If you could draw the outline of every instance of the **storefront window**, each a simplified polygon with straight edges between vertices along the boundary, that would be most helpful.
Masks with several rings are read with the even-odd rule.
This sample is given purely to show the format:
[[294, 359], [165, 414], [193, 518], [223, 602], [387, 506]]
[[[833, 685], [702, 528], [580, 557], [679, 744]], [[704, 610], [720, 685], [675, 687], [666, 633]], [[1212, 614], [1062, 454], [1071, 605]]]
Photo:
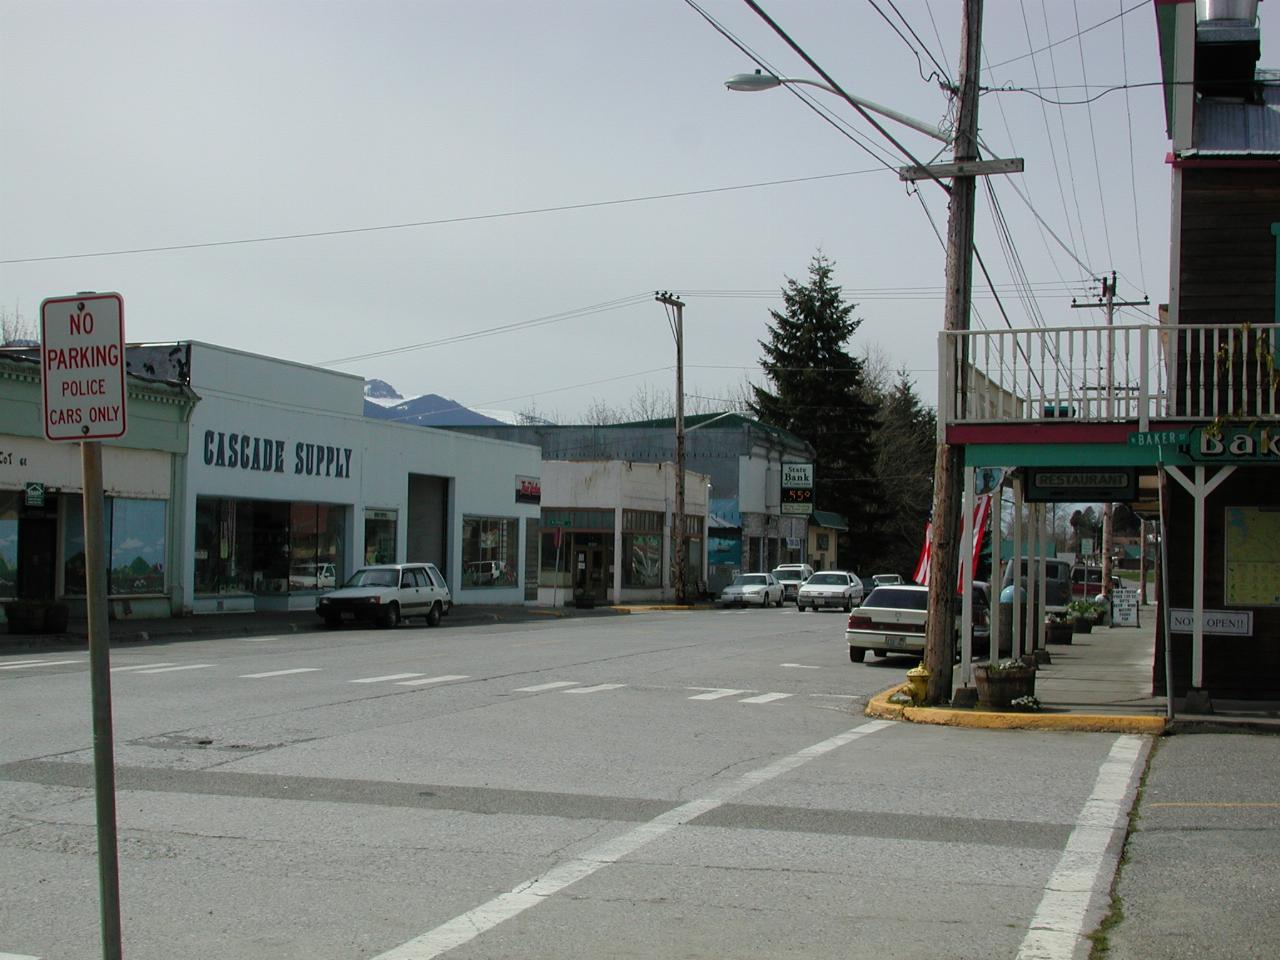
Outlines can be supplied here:
[[[165, 563], [167, 550], [167, 501], [147, 500], [104, 497], [103, 525], [108, 564], [108, 593], [113, 596], [164, 593], [166, 585]], [[85, 569], [85, 546], [82, 498], [76, 494], [62, 497], [64, 577], [64, 593], [69, 596], [84, 596], [86, 592]]]
[[392, 563], [396, 562], [397, 511], [368, 509], [365, 512], [365, 557], [364, 561], [366, 565]]
[[322, 504], [298, 503], [291, 505], [289, 524], [290, 545], [289, 558], [289, 588], [291, 592], [301, 592], [333, 589], [344, 581], [340, 563], [342, 535], [342, 509]]
[[18, 524], [19, 494], [15, 492], [0, 492], [0, 598], [12, 598], [16, 596], [16, 588], [18, 568]]
[[517, 583], [518, 567], [518, 521], [514, 518], [470, 517], [464, 515], [462, 536], [463, 588], [510, 587]]
[[640, 588], [660, 588], [662, 584], [663, 525], [664, 515], [660, 512], [624, 510], [622, 545], [624, 560], [622, 575], [622, 586]]
[[237, 500], [199, 497], [196, 506], [195, 551], [195, 593], [199, 595], [302, 592], [336, 587], [345, 579], [341, 565], [344, 514], [341, 507], [319, 504]]

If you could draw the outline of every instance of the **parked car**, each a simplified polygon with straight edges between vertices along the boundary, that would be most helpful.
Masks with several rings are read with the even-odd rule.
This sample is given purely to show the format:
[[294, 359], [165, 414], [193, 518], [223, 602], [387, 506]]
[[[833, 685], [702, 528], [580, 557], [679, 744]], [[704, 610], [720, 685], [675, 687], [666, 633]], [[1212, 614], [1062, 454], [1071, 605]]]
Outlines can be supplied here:
[[898, 574], [889, 574], [884, 573], [872, 575], [872, 580], [875, 586], [887, 586], [904, 584], [904, 578]]
[[[878, 586], [848, 618], [846, 634], [851, 662], [861, 663], [869, 649], [882, 657], [892, 653], [901, 653], [922, 658], [924, 651], [929, 587], [914, 585]], [[974, 608], [972, 642], [974, 651], [989, 650], [989, 610], [986, 591], [976, 586], [972, 595]]]
[[[1067, 561], [1048, 557], [1044, 562], [1045, 566], [1044, 574], [1046, 586], [1045, 613], [1058, 613], [1064, 611], [1072, 596], [1071, 577], [1071, 565]], [[1005, 566], [1002, 581], [1002, 590], [1013, 583], [1016, 560], [1009, 560]], [[1028, 559], [1023, 556], [1020, 563], [1020, 572], [1019, 585], [1024, 591], [1028, 589]]]
[[465, 576], [469, 585], [476, 586], [486, 586], [504, 584], [508, 582], [508, 577], [506, 565], [502, 560], [484, 560], [467, 563], [465, 567]]
[[796, 599], [797, 609], [802, 611], [808, 608], [818, 609], [829, 606], [842, 607], [847, 613], [863, 601], [863, 585], [861, 579], [854, 574], [844, 571], [821, 571], [814, 574], [800, 586]]
[[758, 605], [764, 607], [772, 603], [780, 607], [783, 603], [783, 587], [771, 573], [747, 573], [736, 575], [733, 581], [722, 591], [719, 602], [721, 606], [742, 605]]
[[797, 597], [800, 586], [808, 580], [814, 573], [813, 568], [807, 564], [797, 564], [781, 564], [772, 571], [773, 576], [784, 587], [784, 600], [791, 600]]
[[443, 577], [432, 563], [373, 565], [359, 568], [341, 588], [320, 597], [315, 610], [328, 627], [335, 627], [345, 621], [365, 621], [389, 628], [409, 617], [425, 617], [428, 626], [435, 626], [452, 606], [451, 595]]
[[[1071, 568], [1071, 594], [1073, 599], [1091, 599], [1103, 592], [1102, 567], [1077, 564]], [[1112, 590], [1118, 589], [1120, 585], [1120, 578], [1113, 575], [1110, 579]]]

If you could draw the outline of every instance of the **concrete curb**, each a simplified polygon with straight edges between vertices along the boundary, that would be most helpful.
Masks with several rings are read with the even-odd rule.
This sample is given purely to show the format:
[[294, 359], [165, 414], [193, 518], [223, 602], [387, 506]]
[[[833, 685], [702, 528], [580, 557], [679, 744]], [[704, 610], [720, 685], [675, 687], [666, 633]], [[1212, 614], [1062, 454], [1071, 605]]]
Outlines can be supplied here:
[[864, 712], [868, 717], [936, 725], [997, 730], [1031, 730], [1105, 732], [1163, 735], [1167, 723], [1164, 717], [1146, 715], [1064, 714], [1008, 712], [989, 711], [980, 709], [966, 710], [943, 707], [920, 707], [891, 703], [888, 698], [903, 687], [895, 686], [871, 698]]

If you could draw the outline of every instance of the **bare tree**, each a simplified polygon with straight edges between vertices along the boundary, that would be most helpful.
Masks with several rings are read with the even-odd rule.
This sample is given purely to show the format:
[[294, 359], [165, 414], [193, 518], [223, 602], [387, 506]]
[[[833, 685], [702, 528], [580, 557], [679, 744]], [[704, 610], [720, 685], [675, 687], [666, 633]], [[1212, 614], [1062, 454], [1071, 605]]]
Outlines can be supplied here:
[[38, 338], [35, 323], [22, 316], [20, 309], [16, 306], [12, 312], [4, 307], [0, 307], [0, 344], [6, 345], [18, 341], [36, 341]]

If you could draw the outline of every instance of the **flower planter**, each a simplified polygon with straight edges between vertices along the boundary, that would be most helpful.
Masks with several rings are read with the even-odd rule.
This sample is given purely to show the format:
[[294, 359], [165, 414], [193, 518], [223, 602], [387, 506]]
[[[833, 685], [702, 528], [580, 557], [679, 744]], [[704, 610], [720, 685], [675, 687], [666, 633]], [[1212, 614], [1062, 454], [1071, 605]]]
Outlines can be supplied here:
[[1084, 618], [1076, 618], [1073, 622], [1073, 633], [1080, 634], [1088, 634], [1092, 633], [1093, 623], [1091, 620]]
[[1036, 667], [1024, 665], [1003, 665], [1000, 669], [992, 670], [989, 664], [975, 664], [973, 671], [979, 705], [994, 709], [1007, 709], [1016, 698], [1034, 696]]
[[1045, 636], [1047, 644], [1072, 644], [1072, 636], [1074, 628], [1073, 623], [1065, 621], [1046, 623]]

